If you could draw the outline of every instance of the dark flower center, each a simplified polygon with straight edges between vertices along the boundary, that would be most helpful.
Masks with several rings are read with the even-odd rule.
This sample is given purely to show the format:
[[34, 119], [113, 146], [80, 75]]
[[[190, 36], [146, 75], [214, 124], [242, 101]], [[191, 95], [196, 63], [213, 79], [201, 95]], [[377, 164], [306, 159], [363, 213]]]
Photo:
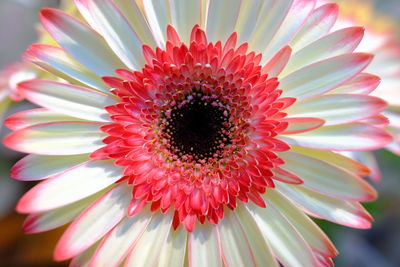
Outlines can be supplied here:
[[165, 112], [165, 117], [161, 126], [164, 137], [169, 141], [169, 150], [180, 157], [184, 156], [197, 161], [212, 158], [218, 158], [222, 153], [224, 147], [230, 143], [229, 133], [230, 131], [230, 124], [229, 120], [230, 114], [227, 107], [215, 96], [205, 95], [201, 93], [194, 93], [189, 95], [181, 102], [174, 105]]

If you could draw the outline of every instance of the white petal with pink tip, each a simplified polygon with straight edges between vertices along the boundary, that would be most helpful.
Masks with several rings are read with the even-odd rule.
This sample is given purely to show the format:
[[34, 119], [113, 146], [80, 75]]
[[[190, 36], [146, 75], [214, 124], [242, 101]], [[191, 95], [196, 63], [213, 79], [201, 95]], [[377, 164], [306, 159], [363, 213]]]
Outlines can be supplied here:
[[58, 260], [65, 260], [73, 257], [84, 251], [101, 238], [117, 224], [118, 224], [125, 214], [128, 205], [131, 198], [130, 189], [126, 184], [120, 184], [115, 187], [105, 194], [84, 211], [69, 227], [65, 233], [64, 233], [56, 247], [54, 256]]
[[17, 206], [17, 210], [22, 213], [41, 212], [64, 206], [89, 196], [98, 192], [111, 185], [122, 177], [123, 169], [124, 168], [114, 165], [112, 161], [108, 160], [106, 161], [95, 161], [80, 165], [51, 179], [48, 179], [40, 183], [27, 192], [20, 200]]

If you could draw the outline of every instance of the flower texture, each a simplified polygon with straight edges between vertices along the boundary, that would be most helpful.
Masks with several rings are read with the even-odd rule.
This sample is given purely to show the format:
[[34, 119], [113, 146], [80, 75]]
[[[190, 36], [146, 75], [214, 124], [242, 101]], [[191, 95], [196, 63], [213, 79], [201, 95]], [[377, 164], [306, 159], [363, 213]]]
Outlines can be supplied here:
[[353, 151], [377, 149], [392, 141], [390, 135], [369, 122], [387, 106], [383, 100], [360, 92], [366, 87], [374, 89], [379, 82], [375, 76], [364, 72], [373, 55], [353, 52], [363, 37], [363, 28], [354, 27], [331, 31], [339, 12], [336, 4], [328, 4], [316, 8], [316, 1], [242, 1], [238, 0], [200, 1], [159, 0], [147, 1], [75, 0], [76, 5], [86, 23], [58, 10], [44, 9], [40, 16], [44, 27], [61, 46], [33, 45], [26, 51], [29, 58], [44, 69], [63, 78], [66, 82], [35, 80], [18, 84], [25, 97], [43, 108], [20, 112], [8, 118], [6, 123], [14, 132], [3, 140], [10, 148], [30, 154], [18, 162], [11, 171], [13, 178], [26, 181], [43, 180], [24, 195], [16, 207], [19, 212], [30, 213], [24, 225], [26, 232], [41, 232], [72, 222], [57, 245], [54, 256], [58, 260], [72, 259], [71, 266], [117, 266], [123, 262], [128, 266], [270, 266], [329, 266], [338, 251], [308, 215], [356, 228], [369, 228], [372, 218], [358, 202], [375, 200], [376, 192], [362, 177], [370, 172], [363, 164], [332, 151]]
[[[388, 103], [388, 106], [382, 115], [377, 116], [370, 122], [380, 127], [384, 127], [393, 137], [393, 141], [385, 147], [394, 153], [400, 155], [400, 99], [399, 95], [400, 91], [400, 43], [396, 36], [396, 30], [397, 22], [374, 11], [373, 4], [369, 1], [352, 0], [348, 1], [343, 1], [339, 0], [338, 3], [341, 7], [338, 22], [335, 28], [364, 25], [365, 29], [365, 35], [357, 50], [369, 52], [375, 54], [374, 59], [365, 71], [378, 75], [383, 80], [376, 90], [365, 90], [363, 94], [369, 94], [380, 97]], [[372, 172], [369, 177], [375, 181], [380, 181], [381, 175], [376, 160], [371, 152], [358, 152], [348, 154], [352, 157], [364, 163], [370, 168]]]

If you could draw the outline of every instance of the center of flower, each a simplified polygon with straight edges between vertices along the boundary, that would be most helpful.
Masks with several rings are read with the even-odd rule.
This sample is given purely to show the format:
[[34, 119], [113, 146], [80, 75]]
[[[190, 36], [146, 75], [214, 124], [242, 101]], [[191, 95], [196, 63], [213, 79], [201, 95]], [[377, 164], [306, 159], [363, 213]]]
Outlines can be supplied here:
[[173, 106], [165, 111], [165, 115], [160, 125], [162, 139], [173, 154], [177, 155], [181, 158], [191, 159], [197, 162], [204, 160], [221, 157], [224, 147], [230, 143], [230, 132], [229, 111], [227, 106], [220, 101], [216, 95], [206, 95], [201, 92], [193, 92], [185, 97], [183, 101]]
[[195, 25], [188, 45], [181, 42], [175, 30], [170, 26], [167, 31], [168, 39], [164, 49], [143, 47], [143, 53], [147, 63], [141, 71], [118, 70], [117, 74], [122, 78], [105, 77], [104, 81], [113, 88], [113, 93], [120, 99], [120, 103], [106, 108], [113, 122], [100, 128], [109, 135], [103, 141], [106, 145], [90, 155], [94, 159], [115, 159], [115, 164], [124, 166], [124, 176], [119, 182], [125, 181], [132, 186], [132, 199], [127, 215], [134, 216], [148, 204], [151, 211], [161, 210], [161, 212], [174, 211], [173, 227], [178, 227], [181, 223], [189, 231], [193, 231], [196, 221], [203, 223], [207, 220], [215, 225], [223, 217], [225, 208], [236, 209], [238, 201], [251, 202], [265, 208], [264, 195], [267, 187], [274, 187], [275, 173], [283, 173], [279, 166], [284, 163], [276, 153], [290, 148], [275, 137], [286, 129], [288, 123], [281, 120], [287, 115], [280, 111], [292, 103], [293, 99], [279, 97], [282, 91], [277, 89], [279, 83], [276, 78], [270, 78], [261, 65], [261, 55], [247, 51], [247, 44], [236, 47], [237, 35], [233, 34], [225, 44], [208, 42], [204, 31]]

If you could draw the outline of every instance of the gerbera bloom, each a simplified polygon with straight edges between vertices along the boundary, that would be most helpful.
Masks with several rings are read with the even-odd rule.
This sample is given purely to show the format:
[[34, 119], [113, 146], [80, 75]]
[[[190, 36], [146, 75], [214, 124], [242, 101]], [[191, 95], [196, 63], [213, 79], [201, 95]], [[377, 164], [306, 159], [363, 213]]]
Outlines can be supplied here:
[[[397, 22], [388, 17], [377, 14], [374, 9], [373, 5], [370, 1], [350, 0], [343, 1], [337, 0], [341, 8], [338, 21], [335, 28], [364, 25], [366, 29], [364, 37], [357, 50], [375, 54], [375, 58], [365, 71], [376, 74], [383, 80], [376, 90], [372, 91], [367, 90], [362, 93], [381, 97], [388, 103], [388, 107], [383, 113], [388, 119], [388, 120], [381, 116], [374, 117], [374, 122], [377, 126], [386, 127], [393, 137], [393, 141], [385, 147], [396, 154], [400, 155], [400, 99], [399, 95], [400, 91], [400, 44], [396, 37], [396, 30]], [[371, 152], [359, 152], [349, 154], [353, 157], [365, 163], [372, 171], [370, 176], [374, 181], [379, 181], [381, 177], [375, 158]]]
[[6, 66], [0, 73], [0, 119], [1, 119], [13, 101], [19, 101], [23, 99], [17, 88], [17, 84], [22, 81], [24, 81], [38, 77], [37, 76], [37, 70], [28, 63], [23, 62], [19, 62]]
[[353, 27], [331, 32], [338, 10], [334, 3], [316, 8], [316, 1], [305, 0], [285, 1], [147, 1], [75, 0], [76, 5], [87, 23], [58, 10], [44, 9], [40, 15], [44, 27], [62, 47], [33, 44], [26, 53], [33, 62], [64, 79], [67, 83], [39, 80], [20, 83], [19, 88], [27, 99], [43, 107], [14, 114], [6, 122], [14, 132], [5, 138], [5, 144], [15, 150], [30, 153], [13, 167], [11, 175], [20, 181], [44, 180], [23, 196], [17, 207], [18, 212], [30, 213], [24, 226], [26, 232], [41, 232], [72, 222], [55, 249], [55, 260], [72, 259], [71, 266], [117, 266], [123, 262], [128, 266], [267, 266], [307, 266], [330, 265], [337, 252], [330, 240], [307, 215], [318, 217], [351, 227], [368, 228], [372, 219], [359, 202], [375, 200], [376, 191], [361, 178], [370, 172], [364, 165], [332, 151], [352, 151], [378, 149], [391, 141], [391, 136], [368, 121], [385, 108], [386, 103], [377, 97], [353, 93], [378, 86], [379, 78], [363, 72], [372, 59], [370, 54], [353, 52], [363, 37], [363, 28]]
[[[22, 94], [18, 90], [17, 84], [21, 82], [37, 78], [57, 80], [59, 78], [42, 69], [36, 68], [32, 63], [23, 59], [21, 60], [10, 64], [0, 71], [0, 118], [1, 120], [12, 103], [24, 100]], [[37, 28], [38, 38], [38, 42], [42, 44], [53, 45], [57, 45], [53, 38], [43, 29], [39, 25]], [[72, 1], [70, 0], [63, 0], [61, 3], [61, 8], [69, 14], [78, 16], [79, 14]]]

